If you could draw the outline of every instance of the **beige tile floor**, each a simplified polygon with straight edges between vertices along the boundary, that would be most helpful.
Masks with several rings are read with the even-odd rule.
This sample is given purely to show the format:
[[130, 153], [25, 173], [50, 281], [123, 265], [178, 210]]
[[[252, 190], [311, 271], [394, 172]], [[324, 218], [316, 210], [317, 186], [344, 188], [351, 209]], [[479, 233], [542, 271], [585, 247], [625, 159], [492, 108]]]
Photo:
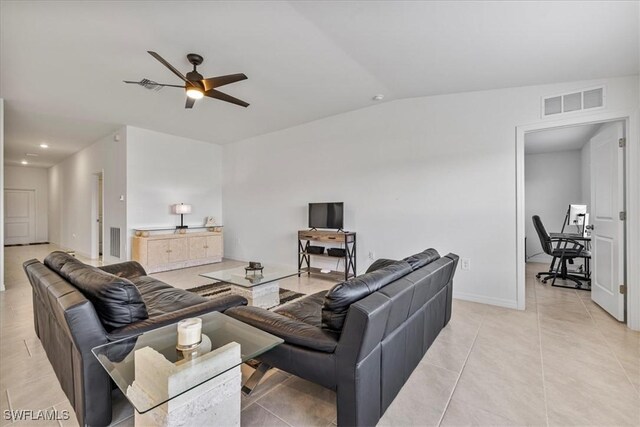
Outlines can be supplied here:
[[[590, 300], [589, 292], [549, 287], [538, 282], [533, 275], [544, 265], [529, 264], [527, 280], [527, 310], [522, 312], [485, 305], [455, 300], [452, 321], [442, 332], [383, 417], [379, 425], [410, 426], [451, 425], [640, 425], [640, 333], [634, 332], [614, 320]], [[71, 409], [33, 331], [30, 288], [21, 267], [22, 261], [35, 257], [41, 259], [55, 247], [49, 245], [6, 248], [6, 291], [0, 294], [0, 409]], [[251, 397], [242, 399], [242, 425], [247, 426], [331, 426], [336, 422], [335, 393], [277, 370], [272, 370]], [[241, 265], [236, 260], [219, 264], [157, 274], [158, 278], [179, 287], [186, 288], [210, 282], [199, 277], [198, 273]], [[282, 286], [306, 293], [328, 288], [333, 284], [323, 280], [294, 277], [282, 282]], [[133, 425], [130, 407], [118, 411], [119, 426]], [[40, 422], [34, 425], [77, 425], [76, 419], [57, 423]], [[251, 368], [243, 368], [245, 377], [251, 374]], [[8, 421], [1, 419], [0, 426], [8, 425]]]

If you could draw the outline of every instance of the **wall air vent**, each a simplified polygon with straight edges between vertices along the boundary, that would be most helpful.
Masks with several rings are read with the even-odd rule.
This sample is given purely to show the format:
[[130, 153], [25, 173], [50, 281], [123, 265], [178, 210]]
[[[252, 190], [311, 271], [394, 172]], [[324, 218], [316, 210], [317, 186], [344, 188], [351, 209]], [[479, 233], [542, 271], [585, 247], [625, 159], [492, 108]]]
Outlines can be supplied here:
[[120, 258], [120, 248], [121, 244], [120, 235], [120, 228], [114, 227], [110, 227], [110, 255], [116, 258]]
[[561, 94], [542, 98], [542, 117], [547, 117], [588, 110], [603, 108], [605, 105], [605, 89], [602, 85], [601, 87], [591, 88], [576, 92]]

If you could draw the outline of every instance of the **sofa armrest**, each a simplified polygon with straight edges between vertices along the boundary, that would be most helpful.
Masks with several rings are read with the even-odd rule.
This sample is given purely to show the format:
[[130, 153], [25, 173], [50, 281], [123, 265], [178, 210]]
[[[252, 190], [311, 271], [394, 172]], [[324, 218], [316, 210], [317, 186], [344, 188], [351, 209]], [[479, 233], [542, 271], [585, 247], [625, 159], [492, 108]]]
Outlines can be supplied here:
[[99, 269], [111, 274], [121, 277], [129, 279], [142, 276], [146, 276], [147, 274], [143, 267], [138, 262], [134, 261], [125, 262], [114, 264], [98, 267]]
[[186, 318], [195, 317], [215, 311], [221, 312], [234, 307], [242, 306], [247, 304], [247, 300], [241, 296], [233, 295], [229, 295], [212, 299], [208, 301], [195, 305], [136, 322], [114, 330], [108, 334], [109, 341], [113, 341], [124, 338], [136, 335], [165, 326], [176, 323], [181, 320]]
[[230, 309], [225, 312], [229, 316], [262, 330], [282, 338], [287, 343], [326, 353], [333, 353], [337, 345], [337, 338], [336, 334], [294, 319], [257, 307], [238, 307]]

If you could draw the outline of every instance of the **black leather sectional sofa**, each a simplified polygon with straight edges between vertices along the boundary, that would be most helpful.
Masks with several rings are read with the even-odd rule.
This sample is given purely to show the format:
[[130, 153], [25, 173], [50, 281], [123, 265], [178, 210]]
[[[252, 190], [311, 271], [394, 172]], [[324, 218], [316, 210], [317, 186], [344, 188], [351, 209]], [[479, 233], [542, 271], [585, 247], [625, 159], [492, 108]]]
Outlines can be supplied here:
[[32, 286], [35, 329], [64, 391], [73, 407], [81, 425], [106, 426], [111, 422], [112, 410], [112, 383], [108, 375], [91, 352], [92, 347], [176, 322], [184, 318], [196, 316], [213, 311], [224, 311], [229, 308], [244, 305], [248, 302], [240, 296], [226, 296], [210, 299], [171, 286], [146, 275], [145, 271], [137, 262], [127, 262], [99, 268], [90, 266], [63, 252], [54, 252], [45, 258], [44, 264], [35, 259], [25, 262], [23, 266]]
[[452, 254], [441, 257], [433, 248], [399, 261], [377, 260], [365, 274], [335, 285], [331, 290], [317, 293], [272, 311], [251, 307], [238, 307], [227, 310], [226, 314], [285, 339], [285, 343], [260, 356], [260, 361], [336, 391], [339, 426], [375, 426], [451, 316], [453, 279], [459, 256]]

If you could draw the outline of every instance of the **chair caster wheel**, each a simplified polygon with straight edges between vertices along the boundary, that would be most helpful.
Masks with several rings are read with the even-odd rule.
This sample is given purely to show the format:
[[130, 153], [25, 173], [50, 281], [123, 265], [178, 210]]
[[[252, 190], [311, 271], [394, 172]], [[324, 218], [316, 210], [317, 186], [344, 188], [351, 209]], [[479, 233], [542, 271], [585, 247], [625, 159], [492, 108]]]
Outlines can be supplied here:
[[545, 283], [546, 284], [547, 283], [547, 279], [545, 279], [541, 281], [543, 282], [541, 283]]
[[540, 279], [539, 278], [542, 276], [540, 274], [536, 274], [536, 278]]

